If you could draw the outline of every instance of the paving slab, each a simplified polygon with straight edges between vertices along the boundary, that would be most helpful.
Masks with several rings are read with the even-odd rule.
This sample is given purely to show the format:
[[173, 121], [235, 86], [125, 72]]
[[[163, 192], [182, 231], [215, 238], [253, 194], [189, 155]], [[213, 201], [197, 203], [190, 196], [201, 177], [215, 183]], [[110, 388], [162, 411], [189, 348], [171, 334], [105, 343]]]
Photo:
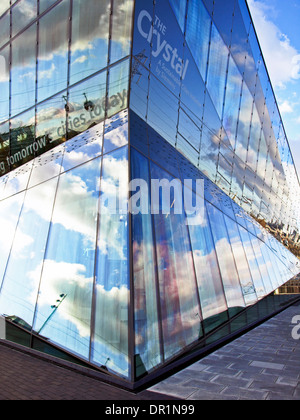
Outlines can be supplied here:
[[8, 347], [0, 341], [0, 400], [99, 400], [114, 401], [123, 400], [127, 401], [190, 400], [300, 400], [300, 340], [296, 340], [292, 337], [293, 317], [300, 314], [300, 304], [287, 309], [272, 319], [204, 358], [144, 391], [136, 394], [113, 386], [88, 376], [79, 371], [71, 370], [47, 360], [41, 359], [20, 350]]
[[226, 399], [239, 400], [300, 400], [300, 341], [292, 337], [293, 326], [292, 321], [293, 317], [300, 314], [300, 307], [299, 303], [282, 312], [273, 318], [217, 351], [191, 366], [181, 372], [185, 382], [181, 382], [181, 388], [176, 387], [176, 382], [172, 384], [172, 376], [161, 383], [150, 388], [150, 392], [162, 392], [170, 396], [175, 396], [182, 399], [186, 399], [185, 395], [180, 395], [180, 391], [186, 384], [196, 390], [188, 396], [187, 400], [222, 400]]

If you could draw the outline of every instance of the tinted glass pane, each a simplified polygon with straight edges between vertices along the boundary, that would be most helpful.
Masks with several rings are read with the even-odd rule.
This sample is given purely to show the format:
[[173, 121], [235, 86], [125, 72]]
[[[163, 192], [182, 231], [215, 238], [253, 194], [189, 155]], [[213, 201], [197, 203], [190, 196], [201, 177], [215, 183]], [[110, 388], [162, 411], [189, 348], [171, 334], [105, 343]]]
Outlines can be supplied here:
[[110, 11], [110, 0], [103, 0], [99, 1], [89, 0], [73, 0], [72, 35], [71, 64], [71, 70], [70, 83], [72, 84], [98, 71], [107, 66], [108, 50], [109, 17]]
[[37, 0], [22, 0], [12, 8], [12, 36], [16, 35], [20, 30], [24, 28], [33, 20], [37, 17]]
[[[0, 19], [0, 47], [5, 44], [9, 41], [10, 33], [10, 14], [8, 13]], [[0, 14], [1, 16], [1, 12], [0, 10]], [[0, 7], [1, 9], [1, 5]]]
[[114, 0], [113, 6], [112, 29], [111, 47], [110, 56], [110, 62], [112, 63], [130, 54], [131, 41], [132, 23], [133, 6], [134, 4], [133, 0], [126, 1], [124, 0]]
[[129, 286], [128, 241], [128, 217], [127, 213], [128, 191], [128, 151], [126, 147], [115, 152], [105, 155], [103, 161], [101, 184], [100, 213], [100, 223], [99, 227], [95, 298], [95, 326], [92, 353], [92, 361], [98, 365], [104, 366], [111, 371], [117, 372], [123, 376], [128, 377], [129, 373], [128, 346], [128, 320]]
[[9, 117], [9, 77], [10, 79], [9, 72], [9, 67], [10, 59], [9, 57], [10, 53], [10, 49], [7, 47], [0, 52], [0, 89], [1, 93], [0, 108], [0, 123], [8, 119]]
[[[155, 207], [151, 207], [155, 213], [154, 218], [156, 241], [156, 247], [162, 322], [165, 358], [168, 359], [185, 348], [188, 345], [197, 340], [202, 334], [201, 323], [201, 316], [199, 304], [197, 297], [197, 286], [193, 264], [191, 248], [184, 214], [173, 214], [178, 212], [171, 209], [165, 200], [169, 196], [171, 204], [177, 197], [177, 203], [180, 196], [180, 182], [175, 180], [174, 189], [170, 191], [161, 189], [160, 193], [157, 189], [155, 194], [161, 194], [159, 199], [155, 200]], [[151, 174], [152, 180], [160, 181], [165, 178], [172, 183], [172, 179], [167, 174], [155, 165], [151, 165]], [[153, 189], [152, 191], [152, 201], [153, 199]]]
[[[133, 171], [133, 179], [143, 180], [146, 184], [144, 186], [148, 191], [140, 189], [140, 193], [145, 194], [143, 198], [147, 200], [144, 208], [137, 208], [138, 214], [134, 214], [132, 219], [133, 249], [133, 261], [135, 308], [135, 332], [136, 354], [140, 357], [145, 369], [141, 374], [152, 369], [161, 363], [162, 359], [160, 352], [159, 328], [156, 275], [155, 253], [152, 227], [152, 218], [150, 209], [149, 168], [147, 159], [133, 149], [131, 155]], [[138, 204], [134, 198], [135, 207], [143, 206], [143, 201]]]
[[38, 102], [43, 100], [66, 88], [67, 86], [68, 58], [68, 46], [69, 24], [69, 1], [65, 0], [48, 13], [40, 19], [39, 32], [38, 74]]
[[12, 115], [18, 114], [35, 104], [36, 74], [36, 25], [33, 25], [20, 36], [13, 41], [12, 46], [12, 59], [11, 82], [12, 95], [11, 102], [11, 109]]
[[215, 247], [218, 259], [227, 302], [228, 306], [232, 313], [234, 313], [244, 307], [245, 304], [233, 255], [231, 246], [229, 242], [228, 236], [223, 216], [215, 207], [210, 204], [207, 204], [208, 213], [214, 239]]
[[36, 188], [32, 189], [27, 192], [18, 226], [6, 271], [0, 297], [0, 312], [18, 318], [18, 323], [25, 322], [26, 329], [31, 329], [40, 278], [52, 211], [57, 181], [57, 179]]
[[60, 177], [44, 263], [34, 327], [36, 333], [88, 360], [89, 354], [91, 309], [94, 271], [94, 261], [95, 251], [97, 210], [99, 190], [100, 158], [65, 174]]
[[227, 319], [227, 306], [224, 291], [213, 241], [207, 216], [206, 210], [203, 215], [204, 217], [196, 224], [190, 223], [189, 229], [198, 284], [202, 312], [206, 332], [210, 331], [219, 325]]

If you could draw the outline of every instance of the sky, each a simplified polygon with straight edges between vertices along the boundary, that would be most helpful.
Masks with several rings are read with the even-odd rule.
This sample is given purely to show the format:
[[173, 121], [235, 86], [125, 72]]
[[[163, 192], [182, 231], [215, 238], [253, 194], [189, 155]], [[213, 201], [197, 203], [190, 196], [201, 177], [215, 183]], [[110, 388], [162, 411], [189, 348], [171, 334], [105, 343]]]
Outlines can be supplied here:
[[299, 23], [300, 19], [300, 0], [247, 0], [258, 36], [279, 107], [299, 177], [300, 177], [300, 27]]

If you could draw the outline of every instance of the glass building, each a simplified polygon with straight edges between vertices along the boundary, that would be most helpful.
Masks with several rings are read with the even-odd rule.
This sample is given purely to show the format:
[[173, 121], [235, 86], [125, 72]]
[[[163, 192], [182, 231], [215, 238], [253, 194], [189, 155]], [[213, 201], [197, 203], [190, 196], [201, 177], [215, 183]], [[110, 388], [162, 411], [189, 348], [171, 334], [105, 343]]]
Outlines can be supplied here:
[[[273, 292], [300, 273], [299, 182], [281, 118], [247, 5], [246, 0], [2, 0], [0, 7], [0, 313], [6, 328], [5, 338], [39, 350], [71, 359], [100, 371], [112, 380], [132, 388], [152, 379], [178, 362], [198, 354], [209, 346], [275, 311]], [[140, 211], [128, 211], [133, 192], [128, 183], [141, 179], [148, 187], [153, 180], [170, 182], [170, 210], [165, 212], [161, 187], [157, 207], [153, 206], [150, 188], [135, 201]], [[202, 199], [202, 215], [174, 211], [185, 180], [191, 180], [187, 194], [193, 202]], [[197, 191], [197, 180], [202, 180], [203, 190]]]

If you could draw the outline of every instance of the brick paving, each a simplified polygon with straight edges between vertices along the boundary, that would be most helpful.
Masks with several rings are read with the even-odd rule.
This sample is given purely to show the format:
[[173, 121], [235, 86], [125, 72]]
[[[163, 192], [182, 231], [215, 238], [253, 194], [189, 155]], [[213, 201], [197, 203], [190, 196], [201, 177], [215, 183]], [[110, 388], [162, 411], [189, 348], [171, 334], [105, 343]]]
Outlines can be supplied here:
[[292, 331], [295, 326], [291, 320], [296, 316], [300, 316], [300, 304], [298, 303], [270, 320], [239, 338], [198, 362], [152, 387], [149, 391], [161, 392], [165, 395], [176, 397], [180, 399], [192, 400], [300, 400], [300, 340], [292, 338]]
[[22, 352], [18, 347], [10, 348], [0, 342], [0, 400], [109, 400], [113, 401], [122, 400], [134, 401], [149, 400], [219, 400], [225, 399], [234, 400], [270, 400], [274, 399], [285, 400], [300, 400], [300, 340], [292, 339], [292, 320], [294, 316], [300, 315], [300, 305], [289, 308], [269, 321], [251, 331], [203, 359], [143, 392], [136, 394], [111, 386], [77, 371], [55, 364], [50, 360], [34, 357], [31, 353]]
[[105, 400], [125, 400], [129, 401], [146, 400], [175, 399], [170, 396], [158, 395], [154, 393], [146, 391], [136, 395], [127, 391], [107, 384], [83, 374], [38, 358], [32, 355], [24, 353], [18, 349], [17, 350], [7, 347], [0, 343], [0, 400]]

